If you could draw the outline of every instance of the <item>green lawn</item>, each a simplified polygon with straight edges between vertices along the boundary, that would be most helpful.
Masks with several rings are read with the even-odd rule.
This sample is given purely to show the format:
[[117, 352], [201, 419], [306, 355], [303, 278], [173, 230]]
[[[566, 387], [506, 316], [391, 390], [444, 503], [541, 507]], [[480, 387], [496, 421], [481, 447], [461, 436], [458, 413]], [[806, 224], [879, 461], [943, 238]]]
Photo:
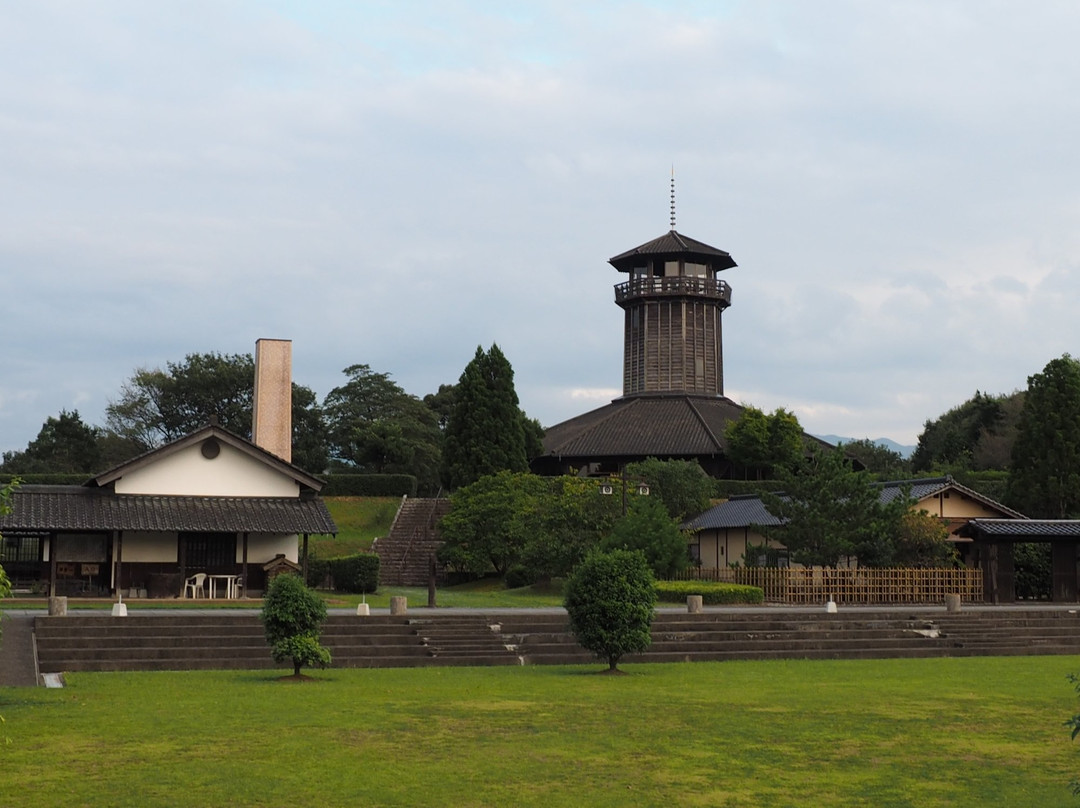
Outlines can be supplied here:
[[309, 549], [322, 558], [337, 557], [370, 550], [373, 539], [387, 535], [401, 502], [400, 497], [327, 497], [324, 501], [339, 530], [337, 537], [311, 536]]
[[1067, 673], [1080, 670], [1080, 656], [920, 660], [739, 662], [627, 666], [628, 676], [596, 675], [601, 666], [323, 671], [303, 683], [280, 681], [278, 672], [72, 674], [64, 690], [0, 689], [1, 791], [9, 804], [49, 806], [300, 805], [341, 806], [1065, 806], [1078, 804], [1067, 787], [1080, 762], [1062, 722], [1078, 708]]

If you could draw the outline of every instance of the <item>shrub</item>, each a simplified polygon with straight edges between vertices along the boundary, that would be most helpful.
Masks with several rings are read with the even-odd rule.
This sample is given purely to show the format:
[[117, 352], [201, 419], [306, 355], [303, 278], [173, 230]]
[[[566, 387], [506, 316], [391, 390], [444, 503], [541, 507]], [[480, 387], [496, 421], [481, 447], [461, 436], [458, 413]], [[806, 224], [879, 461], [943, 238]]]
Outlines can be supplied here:
[[610, 552], [593, 551], [574, 570], [567, 583], [564, 604], [570, 619], [570, 627], [581, 646], [609, 663], [609, 671], [615, 671], [619, 660], [626, 654], [645, 650], [651, 642], [650, 629], [656, 597], [653, 575], [644, 554], [639, 551], [614, 550]]
[[335, 591], [351, 593], [374, 593], [378, 588], [380, 568], [380, 560], [378, 555], [371, 553], [359, 553], [352, 555], [329, 560], [330, 573]]
[[515, 589], [531, 585], [536, 582], [536, 577], [528, 568], [521, 564], [515, 564], [508, 569], [504, 579], [504, 583], [507, 589]]
[[709, 605], [736, 604], [760, 604], [764, 602], [763, 591], [760, 587], [704, 581], [657, 581], [655, 587], [659, 601], [679, 603], [684, 602], [689, 595], [701, 595], [703, 603]]
[[321, 622], [325, 619], [327, 611], [325, 602], [296, 576], [291, 574], [282, 574], [271, 580], [268, 586], [261, 615], [267, 640], [270, 645], [273, 659], [278, 662], [291, 661], [294, 667], [294, 675], [299, 676], [301, 667], [308, 665], [327, 666], [330, 662], [330, 653], [319, 644]]
[[323, 497], [334, 496], [415, 496], [417, 491], [417, 481], [414, 476], [403, 474], [331, 474], [326, 476], [326, 482], [320, 492]]
[[615, 524], [609, 536], [600, 542], [600, 549], [605, 551], [614, 549], [639, 550], [644, 554], [655, 576], [661, 577], [674, 575], [689, 566], [688, 540], [668, 513], [663, 503], [650, 497], [637, 499], [630, 511]]

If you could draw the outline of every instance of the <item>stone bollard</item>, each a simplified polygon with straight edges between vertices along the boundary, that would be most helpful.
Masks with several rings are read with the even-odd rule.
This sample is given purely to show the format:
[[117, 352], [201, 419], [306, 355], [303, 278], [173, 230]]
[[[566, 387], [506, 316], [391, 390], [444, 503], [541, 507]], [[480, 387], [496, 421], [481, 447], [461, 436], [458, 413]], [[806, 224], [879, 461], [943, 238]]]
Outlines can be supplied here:
[[370, 605], [365, 602], [363, 602], [357, 605], [357, 610], [356, 614], [359, 616], [370, 616]]
[[945, 594], [945, 601], [946, 611], [950, 613], [961, 611], [961, 600], [959, 594]]
[[687, 595], [687, 609], [688, 613], [694, 614], [703, 613], [703, 596], [699, 595]]
[[404, 596], [391, 596], [390, 601], [390, 613], [392, 616], [397, 615], [405, 615], [407, 612], [407, 598]]
[[67, 606], [68, 598], [65, 596], [55, 596], [48, 599], [48, 612], [49, 616], [66, 616], [67, 612]]

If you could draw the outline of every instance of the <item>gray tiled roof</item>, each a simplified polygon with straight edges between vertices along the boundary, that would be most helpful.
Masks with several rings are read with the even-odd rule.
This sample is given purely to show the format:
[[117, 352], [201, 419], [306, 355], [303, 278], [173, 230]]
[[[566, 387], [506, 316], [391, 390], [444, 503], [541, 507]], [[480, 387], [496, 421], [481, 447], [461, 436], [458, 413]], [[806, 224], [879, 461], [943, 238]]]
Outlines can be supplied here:
[[972, 538], [990, 537], [1043, 539], [1066, 538], [1073, 539], [1080, 538], [1080, 520], [988, 519], [973, 519], [961, 529], [960, 535]]
[[636, 257], [644, 255], [680, 255], [705, 257], [715, 269], [720, 270], [737, 266], [729, 253], [678, 233], [672, 230], [653, 240], [611, 258], [608, 262], [621, 271], [630, 271], [637, 262]]
[[[715, 506], [702, 514], [684, 523], [681, 528], [691, 530], [705, 530], [748, 527], [753, 525], [768, 526], [782, 524], [779, 520], [767, 511], [760, 498], [751, 494], [732, 498]], [[918, 501], [946, 490], [955, 490], [1013, 517], [1001, 521], [1006, 524], [1016, 524], [1018, 520], [1026, 520], [1023, 515], [958, 483], [950, 476], [935, 478], [929, 478], [883, 482], [879, 484], [879, 500], [884, 504], [895, 500], [907, 485], [913, 499]], [[998, 520], [974, 520], [980, 522]]]
[[1026, 519], [1024, 515], [959, 483], [949, 475], [943, 477], [931, 478], [920, 478], [880, 483], [881, 489], [880, 496], [882, 503], [887, 503], [899, 496], [904, 486], [909, 486], [911, 496], [918, 501], [948, 490], [955, 491], [984, 504], [1014, 519]]
[[13, 512], [0, 518], [0, 529], [64, 531], [171, 531], [334, 534], [337, 528], [323, 501], [317, 498], [124, 495], [81, 486], [47, 486], [25, 485], [16, 490], [12, 498]]
[[761, 499], [756, 496], [749, 495], [734, 497], [714, 507], [681, 525], [683, 530], [710, 530], [748, 527], [752, 525], [773, 526], [783, 523], [766, 509]]

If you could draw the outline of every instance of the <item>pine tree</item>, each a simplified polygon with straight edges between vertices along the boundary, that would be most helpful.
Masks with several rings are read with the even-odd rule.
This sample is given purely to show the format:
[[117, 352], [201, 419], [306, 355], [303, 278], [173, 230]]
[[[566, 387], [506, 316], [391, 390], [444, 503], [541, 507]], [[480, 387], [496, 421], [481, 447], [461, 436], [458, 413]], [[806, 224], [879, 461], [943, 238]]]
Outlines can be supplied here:
[[443, 479], [453, 489], [470, 484], [483, 476], [506, 470], [519, 473], [527, 470], [525, 417], [520, 408], [514, 385], [512, 367], [497, 345], [493, 344], [486, 354], [480, 346], [464, 370], [457, 385], [453, 408], [446, 427], [443, 451]]
[[1071, 518], [1080, 514], [1080, 362], [1066, 354], [1049, 362], [1041, 373], [1029, 377], [1016, 441], [1013, 450], [1009, 487], [1009, 501], [1029, 516], [1040, 518]]

